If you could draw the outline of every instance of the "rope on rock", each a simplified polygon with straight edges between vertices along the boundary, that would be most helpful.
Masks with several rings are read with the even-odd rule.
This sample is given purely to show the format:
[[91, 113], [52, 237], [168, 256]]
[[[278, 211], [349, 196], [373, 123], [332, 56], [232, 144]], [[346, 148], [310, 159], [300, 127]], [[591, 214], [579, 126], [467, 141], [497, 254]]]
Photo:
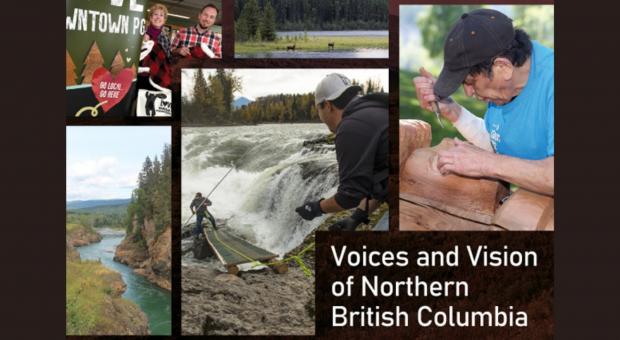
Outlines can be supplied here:
[[299, 266], [307, 277], [313, 276], [312, 272], [304, 263], [302, 258], [305, 253], [311, 250], [314, 250], [315, 243], [312, 242], [296, 255], [292, 255], [279, 261], [271, 262], [264, 265], [275, 265], [285, 263], [292, 261], [295, 261]]
[[313, 276], [313, 273], [303, 261], [302, 256], [307, 252], [314, 249], [315, 243], [313, 242], [306, 247], [296, 255], [293, 255], [278, 261], [271, 262], [265, 263], [255, 259], [246, 254], [230, 245], [224, 242], [219, 238], [219, 234], [216, 229], [215, 235], [217, 240], [228, 249], [233, 252], [239, 255], [247, 260], [252, 264], [252, 268], [259, 266], [271, 266], [289, 262], [294, 261], [297, 263], [307, 277]]

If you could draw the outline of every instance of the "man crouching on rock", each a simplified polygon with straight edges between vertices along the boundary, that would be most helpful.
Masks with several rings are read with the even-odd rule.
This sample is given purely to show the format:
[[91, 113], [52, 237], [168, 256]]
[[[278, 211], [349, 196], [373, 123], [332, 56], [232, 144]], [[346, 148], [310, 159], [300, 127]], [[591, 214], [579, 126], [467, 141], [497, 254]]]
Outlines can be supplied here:
[[330, 131], [336, 134], [335, 145], [339, 171], [339, 185], [337, 193], [331, 198], [307, 202], [295, 210], [305, 220], [311, 220], [325, 213], [333, 213], [357, 207], [350, 217], [342, 219], [329, 227], [330, 231], [346, 230], [353, 231], [361, 222], [368, 223], [368, 215], [387, 199], [388, 173], [388, 93], [376, 93], [360, 96], [361, 87], [354, 85], [345, 75], [334, 73], [326, 76], [317, 86], [315, 94], [315, 102], [321, 121], [326, 124]]

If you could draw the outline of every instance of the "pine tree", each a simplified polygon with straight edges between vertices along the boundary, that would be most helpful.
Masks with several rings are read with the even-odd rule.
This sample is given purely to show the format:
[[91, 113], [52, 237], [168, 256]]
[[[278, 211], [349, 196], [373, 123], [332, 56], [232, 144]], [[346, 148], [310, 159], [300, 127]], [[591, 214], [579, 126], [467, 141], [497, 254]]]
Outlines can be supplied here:
[[241, 17], [238, 17], [240, 18], [236, 20], [235, 25], [235, 40], [238, 41], [245, 41], [249, 39], [249, 35], [245, 18]]
[[201, 114], [209, 105], [209, 88], [202, 69], [198, 69], [194, 71], [196, 72], [194, 81], [193, 102], [194, 111], [192, 116], [190, 118], [190, 123], [197, 123], [201, 118]]
[[92, 76], [95, 70], [104, 66], [104, 60], [102, 55], [98, 47], [96, 42], [93, 43], [84, 62], [84, 68], [82, 72], [82, 79], [81, 84], [92, 84]]
[[259, 29], [261, 13], [260, 13], [258, 4], [256, 0], [249, 0], [245, 5], [242, 10], [240, 16], [240, 20], [243, 20], [245, 24], [247, 36], [248, 39], [251, 39], [255, 37], [258, 30]]
[[125, 66], [122, 55], [121, 55], [120, 51], [117, 51], [113, 60], [110, 68], [110, 72], [115, 76], [123, 70]]
[[368, 78], [366, 83], [364, 87], [364, 94], [375, 93], [379, 88], [379, 81], [375, 82], [370, 78]]
[[153, 172], [152, 171], [152, 162], [149, 156], [147, 156], [143, 164], [142, 169], [142, 170], [139, 175], [138, 182], [138, 186], [141, 187], [146, 187], [148, 183], [148, 175]]
[[127, 220], [125, 221], [128, 234], [133, 234], [133, 238], [136, 242], [142, 239], [139, 227], [134, 231], [131, 224], [135, 217], [140, 225], [147, 220], [152, 221], [155, 225], [158, 233], [162, 232], [166, 226], [170, 225], [171, 221], [171, 165], [170, 144], [165, 144], [161, 157], [155, 156], [152, 162], [150, 157], [147, 156], [143, 164], [142, 169], [138, 175], [138, 186], [132, 193], [132, 200], [127, 209]]
[[206, 109], [207, 117], [203, 117], [208, 121], [223, 122], [224, 118], [225, 109], [224, 94], [224, 90], [221, 81], [215, 76], [209, 76], [208, 82], [209, 80], [210, 95], [208, 99], [208, 104]]
[[75, 72], [76, 67], [67, 49], [66, 51], [66, 86], [76, 85], [77, 84], [76, 80], [77, 76]]
[[272, 41], [276, 40], [276, 24], [275, 11], [272, 6], [270, 1], [266, 1], [263, 11], [263, 17], [261, 23], [261, 36], [263, 40]]

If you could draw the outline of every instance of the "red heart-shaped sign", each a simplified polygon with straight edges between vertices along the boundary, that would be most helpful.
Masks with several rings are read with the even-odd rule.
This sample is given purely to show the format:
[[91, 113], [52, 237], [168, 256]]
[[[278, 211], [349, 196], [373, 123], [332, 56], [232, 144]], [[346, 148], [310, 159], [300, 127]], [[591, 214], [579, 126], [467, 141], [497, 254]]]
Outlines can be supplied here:
[[100, 103], [105, 103], [101, 105], [105, 113], [106, 112], [119, 103], [126, 95], [131, 87], [134, 76], [132, 68], [126, 68], [120, 71], [115, 78], [105, 67], [100, 67], [93, 72], [92, 83], [92, 90], [95, 96]]

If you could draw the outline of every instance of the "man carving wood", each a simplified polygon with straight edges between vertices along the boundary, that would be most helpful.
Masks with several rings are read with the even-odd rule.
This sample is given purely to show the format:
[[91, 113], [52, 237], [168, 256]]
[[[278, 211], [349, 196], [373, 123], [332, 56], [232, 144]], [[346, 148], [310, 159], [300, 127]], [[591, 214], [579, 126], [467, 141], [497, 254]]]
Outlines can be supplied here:
[[[413, 80], [421, 107], [432, 111], [432, 102], [438, 102], [441, 115], [450, 121], [470, 143], [456, 140], [453, 147], [440, 152], [436, 166], [442, 174], [452, 173], [470, 177], [489, 177], [506, 181], [537, 193], [554, 196], [554, 52], [534, 41], [523, 30], [513, 28], [512, 20], [500, 12], [488, 9], [480, 9], [462, 15], [447, 36], [444, 47], [444, 66], [437, 80], [422, 67], [421, 75]], [[488, 103], [484, 120], [475, 116], [449, 97], [463, 84], [465, 94]]]

